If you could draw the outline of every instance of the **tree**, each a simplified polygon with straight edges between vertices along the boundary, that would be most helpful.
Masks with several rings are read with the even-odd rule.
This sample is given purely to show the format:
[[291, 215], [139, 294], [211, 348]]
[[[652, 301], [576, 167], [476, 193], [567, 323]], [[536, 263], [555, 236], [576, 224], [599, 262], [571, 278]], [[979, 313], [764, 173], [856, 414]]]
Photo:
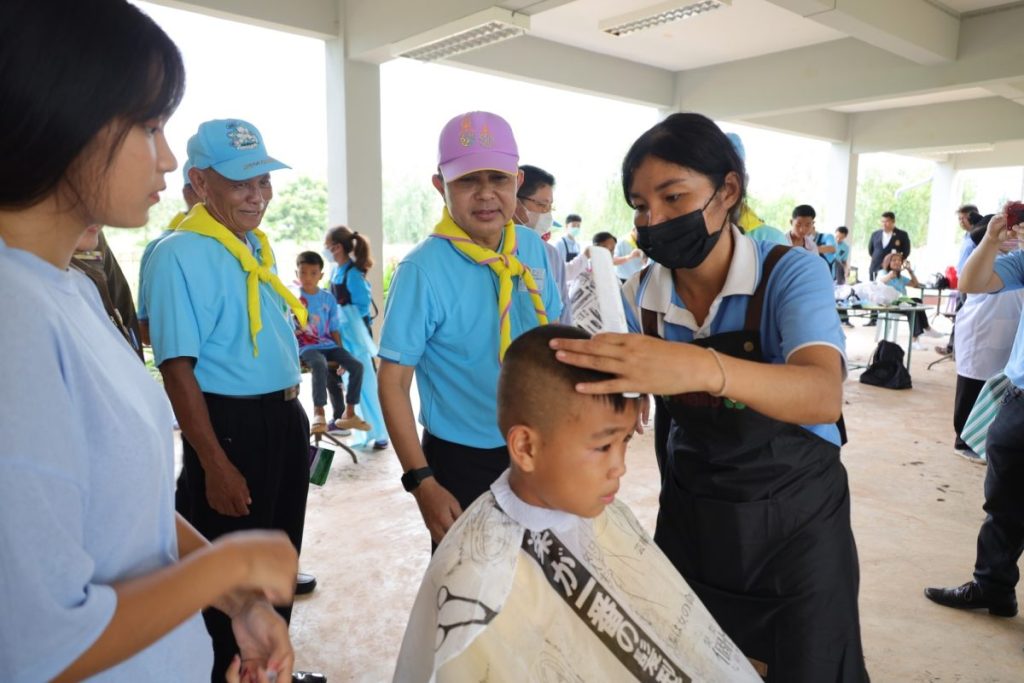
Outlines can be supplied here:
[[307, 176], [300, 176], [299, 178], [276, 193], [270, 204], [264, 220], [265, 225], [273, 227], [275, 239], [289, 239], [297, 242], [320, 241], [327, 228], [327, 187], [324, 182]]
[[896, 216], [896, 225], [907, 232], [913, 245], [923, 246], [927, 234], [930, 214], [931, 194], [931, 183], [927, 182], [910, 188], [896, 196], [897, 189], [913, 185], [916, 179], [906, 173], [888, 174], [883, 175], [878, 169], [871, 169], [858, 180], [855, 224], [852, 236], [853, 247], [866, 247], [871, 233], [878, 229], [881, 213], [891, 210]]
[[419, 178], [406, 177], [395, 180], [385, 179], [383, 190], [383, 205], [382, 210], [384, 238], [387, 242], [402, 244], [416, 243], [432, 232], [440, 217], [442, 200], [434, 188]]
[[634, 215], [633, 209], [627, 204], [623, 196], [620, 177], [616, 174], [608, 177], [601, 189], [592, 194], [588, 193], [581, 208], [587, 230], [591, 235], [601, 231], [607, 231], [619, 238], [633, 227]]
[[789, 228], [793, 208], [800, 204], [795, 198], [788, 194], [768, 199], [748, 195], [747, 200], [749, 206], [765, 224], [786, 232]]

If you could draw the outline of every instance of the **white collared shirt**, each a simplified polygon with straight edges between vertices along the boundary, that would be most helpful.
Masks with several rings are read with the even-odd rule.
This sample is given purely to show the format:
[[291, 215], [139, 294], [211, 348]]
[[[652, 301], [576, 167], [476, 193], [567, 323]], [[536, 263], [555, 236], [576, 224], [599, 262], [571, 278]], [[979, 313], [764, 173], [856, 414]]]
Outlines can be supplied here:
[[528, 530], [535, 532], [550, 530], [578, 557], [583, 557], [579, 534], [580, 525], [590, 524], [591, 520], [586, 519], [565, 511], [539, 507], [525, 502], [514, 492], [509, 484], [510, 469], [506, 469], [491, 485], [490, 489], [499, 507], [513, 520]]

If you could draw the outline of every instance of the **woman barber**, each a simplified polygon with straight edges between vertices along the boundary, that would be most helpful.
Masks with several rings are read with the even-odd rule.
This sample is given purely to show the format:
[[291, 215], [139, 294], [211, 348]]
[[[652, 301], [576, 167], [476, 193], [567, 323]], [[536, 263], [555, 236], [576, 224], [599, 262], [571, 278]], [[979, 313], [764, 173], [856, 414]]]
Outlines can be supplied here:
[[582, 393], [644, 392], [658, 396], [659, 414], [670, 419], [664, 434], [665, 469], [655, 539], [726, 631], [770, 682], [866, 681], [858, 617], [858, 562], [850, 521], [849, 485], [840, 458], [840, 417], [845, 366], [843, 337], [835, 310], [831, 278], [823, 261], [807, 251], [751, 240], [734, 224], [745, 193], [745, 167], [728, 139], [711, 120], [696, 114], [674, 114], [642, 135], [624, 157], [622, 181], [627, 203], [634, 209], [639, 247], [654, 263], [624, 285], [631, 334], [603, 334], [591, 340], [556, 340], [551, 343], [563, 362], [613, 373], [617, 379], [578, 386]]

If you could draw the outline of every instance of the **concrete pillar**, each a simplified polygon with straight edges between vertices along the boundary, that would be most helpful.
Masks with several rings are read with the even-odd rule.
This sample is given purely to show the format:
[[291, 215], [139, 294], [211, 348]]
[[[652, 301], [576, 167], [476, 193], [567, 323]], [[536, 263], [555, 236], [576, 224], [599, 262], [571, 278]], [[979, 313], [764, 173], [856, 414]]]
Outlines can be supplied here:
[[326, 40], [326, 71], [328, 220], [331, 225], [343, 224], [369, 237], [375, 264], [368, 277], [379, 306], [382, 302], [383, 248], [380, 77], [380, 66], [346, 59], [343, 39]]
[[954, 213], [958, 207], [961, 192], [957, 189], [955, 164], [951, 161], [945, 162], [936, 162], [932, 180], [930, 209], [927, 234], [925, 242], [933, 250], [943, 250], [956, 242], [959, 230]]
[[852, 152], [852, 145], [850, 141], [831, 144], [829, 157], [825, 206], [822, 219], [817, 222], [819, 231], [829, 233], [842, 224], [852, 230], [854, 223], [855, 213], [859, 155]]

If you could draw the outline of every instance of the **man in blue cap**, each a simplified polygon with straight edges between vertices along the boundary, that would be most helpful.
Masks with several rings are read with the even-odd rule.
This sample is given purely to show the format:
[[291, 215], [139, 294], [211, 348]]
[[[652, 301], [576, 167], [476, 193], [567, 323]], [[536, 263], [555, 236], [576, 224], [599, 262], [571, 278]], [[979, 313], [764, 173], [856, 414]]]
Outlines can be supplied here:
[[[183, 434], [184, 491], [178, 497], [179, 512], [209, 539], [241, 529], [278, 529], [286, 532], [297, 550], [301, 549], [308, 484], [308, 420], [297, 398], [300, 376], [297, 346], [288, 309], [304, 325], [307, 311], [278, 278], [272, 248], [259, 227], [273, 193], [270, 172], [289, 167], [269, 155], [257, 127], [240, 119], [206, 121], [188, 142], [189, 180], [200, 200], [169, 235], [154, 248], [144, 271], [142, 298], [147, 305], [154, 356]], [[215, 609], [207, 609], [203, 615], [214, 644], [215, 661], [211, 680], [221, 680], [238, 648], [228, 617]], [[304, 673], [299, 681], [324, 680]], [[287, 621], [291, 605], [278, 610]]]

